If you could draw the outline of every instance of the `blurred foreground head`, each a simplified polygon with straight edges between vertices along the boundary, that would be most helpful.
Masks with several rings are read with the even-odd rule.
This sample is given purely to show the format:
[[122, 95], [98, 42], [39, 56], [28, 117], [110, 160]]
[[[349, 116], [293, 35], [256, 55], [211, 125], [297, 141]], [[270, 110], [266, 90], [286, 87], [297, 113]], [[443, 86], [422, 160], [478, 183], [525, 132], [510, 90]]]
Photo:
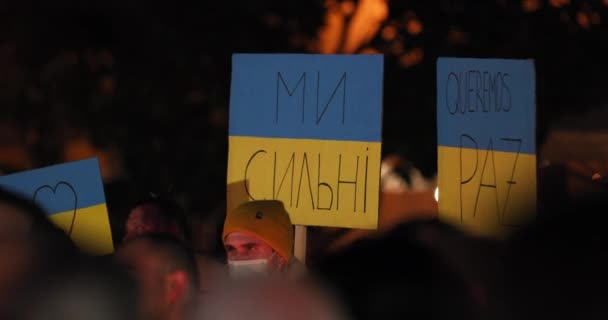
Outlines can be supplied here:
[[150, 235], [148, 236], [141, 236], [129, 242], [117, 251], [115, 257], [120, 265], [124, 266], [132, 271], [138, 281], [141, 293], [140, 307], [143, 319], [149, 320], [182, 319], [186, 318], [195, 303], [198, 296], [198, 278], [196, 262], [192, 252], [180, 241], [170, 236], [164, 235]]
[[606, 304], [606, 290], [608, 290], [608, 254], [606, 248], [608, 241], [608, 234], [606, 228], [608, 205], [608, 194], [604, 192], [596, 194], [591, 193], [568, 202], [561, 199], [553, 199], [557, 203], [540, 212], [537, 222], [522, 230], [509, 241], [504, 258], [504, 287], [506, 300], [496, 319], [608, 319], [608, 311]]
[[26, 285], [40, 274], [52, 272], [71, 262], [77, 255], [77, 250], [64, 232], [49, 221], [44, 211], [32, 202], [18, 195], [0, 188], [0, 318], [8, 312], [8, 308], [12, 305], [16, 295]]
[[28, 320], [101, 320], [107, 319], [120, 320], [131, 320], [138, 319], [137, 300], [137, 286], [134, 278], [125, 271], [114, 266], [99, 264], [99, 261], [83, 261], [67, 267], [62, 272], [49, 275], [30, 289], [20, 306], [21, 313], [19, 319]]
[[305, 283], [281, 278], [264, 279], [260, 278], [249, 278], [242, 281], [234, 282], [216, 294], [210, 296], [200, 308], [197, 320], [238, 320], [242, 319], [253, 320], [282, 320], [286, 319], [295, 320], [344, 320], [348, 319], [334, 296], [328, 291], [310, 281]]
[[355, 320], [382, 319], [475, 319], [473, 303], [463, 277], [448, 263], [449, 259], [438, 256], [438, 251], [420, 240], [420, 227], [410, 224], [405, 224], [378, 238], [358, 241], [349, 248], [328, 258], [322, 262], [317, 271], [337, 292], [344, 301], [350, 313]]

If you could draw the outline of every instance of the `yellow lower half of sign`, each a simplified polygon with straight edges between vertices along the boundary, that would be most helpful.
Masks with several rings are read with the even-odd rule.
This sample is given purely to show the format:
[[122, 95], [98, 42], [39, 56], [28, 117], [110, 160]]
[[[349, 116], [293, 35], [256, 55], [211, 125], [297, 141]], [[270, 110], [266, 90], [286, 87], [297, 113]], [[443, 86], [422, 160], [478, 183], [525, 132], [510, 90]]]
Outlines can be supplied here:
[[283, 202], [290, 215], [293, 224], [373, 229], [377, 228], [380, 170], [381, 142], [362, 142], [321, 140], [240, 137], [231, 136], [229, 140], [228, 179], [228, 211], [246, 201], [269, 199], [277, 199]]
[[85, 208], [77, 209], [75, 216], [73, 211], [59, 213], [48, 216], [54, 223], [66, 232], [77, 246], [84, 251], [91, 254], [102, 255], [113, 252], [113, 244], [106, 203]]
[[439, 215], [442, 220], [455, 224], [478, 235], [502, 238], [518, 227], [534, 219], [536, 215], [537, 187], [536, 180], [536, 156], [527, 154], [438, 146], [438, 155]]

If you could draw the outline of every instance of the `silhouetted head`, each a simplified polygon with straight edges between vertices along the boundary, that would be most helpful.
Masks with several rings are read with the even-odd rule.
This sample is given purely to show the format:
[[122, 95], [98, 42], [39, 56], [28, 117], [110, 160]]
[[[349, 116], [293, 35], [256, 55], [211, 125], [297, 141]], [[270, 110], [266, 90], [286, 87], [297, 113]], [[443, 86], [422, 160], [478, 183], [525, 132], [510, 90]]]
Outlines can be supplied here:
[[33, 202], [19, 195], [0, 188], [0, 258], [2, 262], [0, 266], [0, 317], [3, 309], [10, 305], [14, 295], [23, 286], [42, 272], [49, 272], [71, 262], [72, 259], [78, 255], [78, 251], [64, 232], [48, 220], [46, 213]]
[[142, 293], [140, 304], [142, 313], [145, 319], [167, 319], [172, 316], [181, 315], [188, 312], [198, 295], [198, 278], [196, 261], [191, 250], [180, 241], [169, 235], [146, 235], [135, 238], [116, 251], [115, 257], [118, 263], [130, 269], [137, 278]]
[[473, 304], [464, 282], [448, 265], [444, 260], [436, 256], [434, 252], [420, 243], [415, 232], [409, 225], [403, 225], [376, 239], [360, 240], [348, 248], [321, 263], [317, 272], [331, 286], [335, 288], [349, 308], [353, 319], [474, 319]]
[[178, 203], [171, 199], [162, 197], [151, 196], [139, 202], [131, 209], [126, 222], [126, 231], [122, 242], [127, 242], [142, 235], [161, 234], [170, 234], [186, 243], [190, 245], [191, 237], [184, 211]]
[[97, 260], [85, 259], [66, 267], [60, 272], [47, 275], [31, 287], [29, 289], [20, 304], [19, 319], [28, 320], [103, 320], [107, 319], [120, 320], [130, 320], [139, 319], [138, 308], [138, 295], [137, 284], [133, 276], [126, 271], [110, 264], [101, 263]]

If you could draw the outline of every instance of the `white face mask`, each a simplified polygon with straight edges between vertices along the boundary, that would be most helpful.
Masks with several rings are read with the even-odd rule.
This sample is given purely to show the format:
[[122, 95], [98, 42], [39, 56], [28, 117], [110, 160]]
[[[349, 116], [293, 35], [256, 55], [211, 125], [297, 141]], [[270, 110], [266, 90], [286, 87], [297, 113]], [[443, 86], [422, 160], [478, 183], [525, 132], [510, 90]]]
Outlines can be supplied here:
[[256, 259], [254, 260], [228, 260], [229, 273], [232, 278], [239, 279], [251, 277], [256, 276], [269, 276], [269, 269], [268, 260], [264, 259]]

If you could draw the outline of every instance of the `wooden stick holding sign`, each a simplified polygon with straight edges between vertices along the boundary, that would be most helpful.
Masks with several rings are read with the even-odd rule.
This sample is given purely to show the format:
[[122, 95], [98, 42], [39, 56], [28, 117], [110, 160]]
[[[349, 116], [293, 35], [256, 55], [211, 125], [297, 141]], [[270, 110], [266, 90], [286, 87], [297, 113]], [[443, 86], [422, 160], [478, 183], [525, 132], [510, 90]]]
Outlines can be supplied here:
[[306, 263], [307, 243], [307, 226], [297, 225], [295, 226], [294, 249], [294, 255], [298, 260], [304, 264]]

